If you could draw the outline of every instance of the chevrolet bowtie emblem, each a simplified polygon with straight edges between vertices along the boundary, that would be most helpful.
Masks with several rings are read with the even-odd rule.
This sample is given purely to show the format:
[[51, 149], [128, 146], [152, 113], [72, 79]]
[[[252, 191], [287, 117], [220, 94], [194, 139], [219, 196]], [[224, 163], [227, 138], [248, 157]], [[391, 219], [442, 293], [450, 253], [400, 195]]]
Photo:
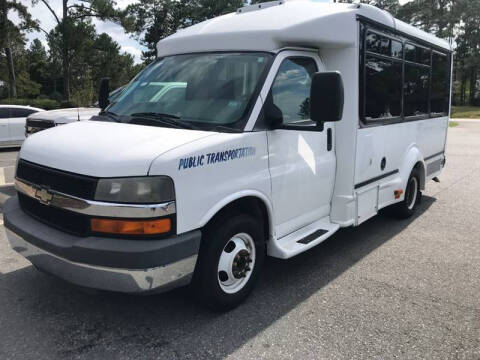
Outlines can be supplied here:
[[37, 189], [35, 193], [35, 198], [39, 200], [42, 203], [48, 206], [53, 198], [53, 195], [49, 190], [42, 188], [38, 189]]

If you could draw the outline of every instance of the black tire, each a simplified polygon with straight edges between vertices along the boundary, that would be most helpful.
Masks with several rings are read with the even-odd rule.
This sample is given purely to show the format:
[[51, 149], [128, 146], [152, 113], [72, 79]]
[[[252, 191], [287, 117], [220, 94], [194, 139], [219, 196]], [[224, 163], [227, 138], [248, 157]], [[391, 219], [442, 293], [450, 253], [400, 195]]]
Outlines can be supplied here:
[[[230, 214], [215, 221], [205, 230], [195, 271], [192, 282], [192, 288], [198, 300], [211, 309], [217, 311], [226, 311], [235, 308], [245, 300], [253, 289], [257, 281], [262, 268], [266, 254], [264, 232], [260, 223], [251, 216], [242, 214]], [[226, 246], [234, 236], [243, 233], [247, 234], [253, 239], [255, 246], [255, 261], [249, 278], [245, 280], [244, 286], [235, 293], [228, 293], [223, 290], [220, 284], [218, 267], [219, 265], [220, 257]]]
[[403, 201], [395, 205], [392, 210], [395, 216], [401, 219], [407, 219], [414, 215], [419, 203], [420, 203], [422, 194], [420, 188], [420, 172], [416, 167], [412, 172], [408, 180], [405, 192], [405, 197]]

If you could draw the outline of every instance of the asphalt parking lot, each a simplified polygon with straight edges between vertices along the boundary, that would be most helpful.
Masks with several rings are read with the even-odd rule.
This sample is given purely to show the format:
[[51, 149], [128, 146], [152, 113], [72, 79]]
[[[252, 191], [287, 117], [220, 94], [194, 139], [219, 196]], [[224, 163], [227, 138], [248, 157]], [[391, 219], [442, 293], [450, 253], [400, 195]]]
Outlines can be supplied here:
[[407, 221], [400, 221], [381, 215], [354, 229], [343, 230], [323, 244], [306, 253], [288, 261], [269, 259], [257, 289], [246, 303], [233, 311], [223, 314], [209, 312], [195, 303], [185, 289], [149, 297], [138, 297], [107, 293], [89, 293], [37, 271], [9, 248], [4, 233], [0, 232], [0, 359], [43, 359], [62, 358], [85, 359], [279, 359], [480, 359], [480, 122], [462, 122], [450, 131], [447, 156], [447, 167], [439, 183], [429, 183], [418, 215]]

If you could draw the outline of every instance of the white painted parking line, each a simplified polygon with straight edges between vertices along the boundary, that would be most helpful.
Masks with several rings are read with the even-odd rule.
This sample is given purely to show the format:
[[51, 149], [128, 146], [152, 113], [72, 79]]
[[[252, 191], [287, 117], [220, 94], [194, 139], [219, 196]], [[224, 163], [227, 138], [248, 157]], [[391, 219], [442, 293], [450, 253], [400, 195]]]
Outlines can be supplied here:
[[0, 167], [0, 186], [6, 184], [5, 179], [5, 173], [4, 169], [5, 169], [4, 167]]
[[14, 182], [15, 168], [14, 166], [9, 166], [5, 167], [0, 167], [0, 186], [9, 185], [13, 185]]

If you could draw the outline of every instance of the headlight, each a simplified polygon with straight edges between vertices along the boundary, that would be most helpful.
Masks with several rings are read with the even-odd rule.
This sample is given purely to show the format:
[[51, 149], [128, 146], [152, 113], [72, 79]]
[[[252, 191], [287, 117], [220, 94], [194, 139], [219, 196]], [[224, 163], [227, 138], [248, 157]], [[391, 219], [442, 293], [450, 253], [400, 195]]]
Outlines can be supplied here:
[[113, 179], [100, 179], [97, 185], [95, 196], [95, 200], [100, 201], [124, 203], [149, 204], [158, 204], [175, 200], [174, 187], [173, 182], [169, 177], [163, 176], [157, 176], [155, 177], [123, 178]]

